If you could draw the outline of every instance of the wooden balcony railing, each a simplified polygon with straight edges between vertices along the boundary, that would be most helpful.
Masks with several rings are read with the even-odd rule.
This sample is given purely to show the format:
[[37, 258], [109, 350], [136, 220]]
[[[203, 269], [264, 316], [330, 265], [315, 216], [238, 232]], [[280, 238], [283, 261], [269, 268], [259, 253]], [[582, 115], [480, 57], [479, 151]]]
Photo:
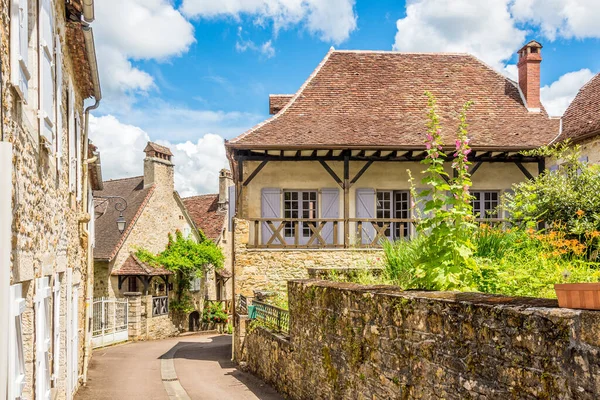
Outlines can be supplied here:
[[[351, 218], [347, 220], [349, 233], [347, 241], [345, 241], [344, 227], [346, 221], [342, 219], [321, 218], [309, 219], [258, 218], [248, 218], [250, 225], [250, 239], [248, 247], [255, 248], [276, 249], [345, 248], [380, 248], [384, 240], [398, 240], [415, 235], [418, 219], [388, 219], [366, 218]], [[475, 221], [480, 224], [507, 227], [508, 221], [501, 218], [482, 218]]]

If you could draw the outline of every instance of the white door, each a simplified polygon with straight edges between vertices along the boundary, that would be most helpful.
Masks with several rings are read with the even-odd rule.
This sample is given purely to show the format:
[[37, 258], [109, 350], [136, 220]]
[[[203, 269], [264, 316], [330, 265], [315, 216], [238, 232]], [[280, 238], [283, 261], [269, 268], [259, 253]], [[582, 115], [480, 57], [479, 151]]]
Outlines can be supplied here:
[[79, 316], [78, 311], [79, 299], [78, 295], [79, 289], [79, 285], [73, 285], [71, 304], [71, 313], [72, 319], [70, 327], [71, 329], [71, 343], [70, 341], [72, 359], [71, 360], [71, 379], [70, 385], [71, 391], [76, 391], [79, 375], [78, 363], [79, 359]]
[[34, 300], [36, 324], [35, 337], [36, 346], [35, 379], [36, 382], [35, 395], [36, 400], [50, 400], [50, 384], [51, 380], [50, 371], [50, 359], [49, 355], [51, 339], [50, 318], [50, 294], [49, 277], [36, 278], [36, 291]]

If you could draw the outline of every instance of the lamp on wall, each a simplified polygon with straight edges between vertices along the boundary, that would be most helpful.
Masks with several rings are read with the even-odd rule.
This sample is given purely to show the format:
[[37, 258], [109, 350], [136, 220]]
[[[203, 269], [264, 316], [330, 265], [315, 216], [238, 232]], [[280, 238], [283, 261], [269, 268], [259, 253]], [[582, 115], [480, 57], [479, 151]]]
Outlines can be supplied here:
[[115, 204], [115, 210], [119, 211], [119, 216], [116, 221], [118, 230], [121, 234], [124, 232], [127, 225], [127, 222], [123, 215], [123, 211], [127, 210], [127, 202], [124, 197], [118, 196], [94, 196], [95, 198], [104, 199], [108, 200], [115, 199], [119, 200]]

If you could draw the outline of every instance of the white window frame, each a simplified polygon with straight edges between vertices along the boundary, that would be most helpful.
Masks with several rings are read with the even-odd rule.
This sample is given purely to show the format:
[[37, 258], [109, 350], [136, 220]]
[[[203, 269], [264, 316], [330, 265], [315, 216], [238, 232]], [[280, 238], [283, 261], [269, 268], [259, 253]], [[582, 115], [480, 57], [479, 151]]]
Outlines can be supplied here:
[[8, 361], [9, 365], [8, 372], [9, 376], [8, 395], [8, 399], [12, 400], [21, 398], [26, 381], [25, 376], [24, 347], [23, 337], [22, 316], [25, 311], [26, 305], [22, 290], [22, 284], [17, 284], [10, 287], [11, 309], [11, 316], [9, 324], [9, 348]]
[[52, 378], [54, 387], [58, 387], [58, 382], [60, 378], [60, 361], [61, 339], [61, 325], [60, 321], [61, 307], [61, 277], [59, 273], [55, 273], [53, 281], [53, 344], [52, 348], [53, 358], [53, 369]]
[[39, 90], [40, 106], [38, 112], [38, 117], [40, 121], [40, 135], [44, 141], [45, 147], [53, 154], [55, 149], [54, 145], [56, 133], [55, 116], [55, 100], [56, 80], [55, 61], [54, 57], [55, 53], [54, 42], [55, 35], [54, 28], [54, 9], [52, 0], [41, 0], [39, 12], [39, 30], [40, 34], [39, 53], [38, 52], [40, 75]]
[[34, 299], [36, 324], [35, 336], [36, 350], [35, 361], [36, 369], [35, 367], [36, 374], [35, 379], [36, 383], [35, 390], [35, 400], [51, 400], [51, 394], [50, 354], [51, 334], [50, 309], [50, 301], [51, 293], [49, 283], [49, 277], [36, 278], [36, 291]]
[[[397, 219], [397, 213], [406, 212], [407, 216], [400, 219], [410, 219], [412, 207], [411, 195], [409, 190], [375, 190], [375, 214], [376, 218], [393, 219]], [[390, 223], [385, 235], [390, 239], [393, 240], [408, 238], [411, 236], [411, 223], [394, 222]], [[406, 196], [407, 206], [406, 210], [397, 210], [398, 196]], [[384, 207], [380, 207], [380, 194], [383, 195], [387, 194], [389, 196], [389, 200], [382, 200], [385, 201], [389, 201], [389, 209], [385, 211]], [[380, 212], [387, 212], [391, 215], [388, 217], [380, 217]], [[402, 236], [397, 234], [397, 230], [404, 229], [406, 234]], [[381, 227], [382, 223], [377, 224]]]
[[62, 47], [60, 39], [60, 35], [57, 34], [55, 38], [55, 92], [56, 90], [55, 96], [56, 108], [55, 106], [56, 115], [55, 119], [56, 123], [56, 155], [57, 169], [60, 173], [62, 169], [63, 125], [63, 92], [62, 51]]
[[[501, 192], [502, 194], [501, 190], [471, 190], [473, 211], [474, 214], [477, 219], [487, 219], [500, 218]], [[496, 203], [496, 207], [488, 210], [485, 206], [487, 201]], [[496, 200], [488, 199], [490, 200], [485, 199], [486, 194], [496, 194]], [[482, 213], [485, 215], [477, 215], [475, 203], [479, 203], [480, 214]], [[478, 193], [481, 199], [476, 199], [475, 197]], [[495, 215], [490, 216], [490, 212], [494, 212]]]
[[82, 161], [81, 124], [80, 115], [76, 111], [75, 116], [75, 145], [76, 157], [75, 155], [76, 163], [75, 167], [76, 169], [76, 197], [77, 201], [81, 201], [82, 197]]
[[28, 0], [11, 0], [11, 18], [10, 29], [11, 33], [10, 37], [11, 57], [11, 83], [22, 101], [27, 104], [29, 79], [31, 79], [31, 74], [28, 68], [28, 50], [29, 46], [28, 17]]
[[[319, 217], [320, 209], [319, 189], [287, 190], [282, 191], [282, 200], [281, 202], [283, 210], [282, 214], [284, 219], [316, 219]], [[307, 241], [313, 234], [309, 227], [309, 223], [305, 222], [299, 225], [299, 237], [300, 243]], [[293, 241], [295, 237], [296, 224], [292, 223], [285, 223], [286, 226], [282, 229], [282, 235], [285, 240]], [[291, 204], [295, 203], [299, 208], [286, 210], [286, 203]], [[286, 194], [297, 194], [297, 199], [292, 199], [286, 200]], [[305, 208], [305, 202], [309, 201], [309, 203], [314, 201], [314, 208]], [[310, 199], [304, 199], [304, 194], [314, 195], [314, 200]], [[296, 217], [292, 215], [286, 216], [287, 211], [298, 213]], [[312, 210], [313, 216], [303, 216], [306, 212], [310, 213]]]
[[72, 193], [76, 193], [77, 167], [76, 137], [74, 103], [75, 104], [74, 96], [75, 97], [72, 80], [69, 80], [69, 85], [67, 106], [68, 108], [67, 112], [68, 120], [68, 157], [69, 173], [68, 177], [69, 181], [69, 191]]

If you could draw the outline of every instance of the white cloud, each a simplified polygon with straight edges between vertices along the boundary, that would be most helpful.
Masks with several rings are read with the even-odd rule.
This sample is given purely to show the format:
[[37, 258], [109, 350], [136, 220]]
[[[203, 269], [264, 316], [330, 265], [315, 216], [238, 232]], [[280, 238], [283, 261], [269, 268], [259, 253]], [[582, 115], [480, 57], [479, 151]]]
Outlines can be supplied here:
[[514, 22], [508, 10], [508, 0], [413, 0], [408, 2], [406, 10], [406, 17], [397, 21], [397, 32], [393, 48], [400, 51], [421, 52], [465, 52], [473, 54], [498, 70], [503, 70], [505, 61], [511, 58], [522, 44], [525, 38], [525, 32], [515, 27]]
[[173, 5], [169, 0], [105, 0], [95, 3], [96, 19], [93, 25], [99, 62], [100, 76], [104, 94], [110, 108], [119, 109], [130, 104], [134, 95], [145, 92], [154, 87], [154, 80], [152, 76], [133, 65], [130, 60], [146, 60], [150, 59], [163, 60], [185, 53], [195, 40], [193, 27]]
[[581, 87], [591, 79], [595, 75], [588, 69], [580, 69], [582, 70], [567, 73], [563, 75], [556, 81], [541, 88], [541, 100], [549, 115], [556, 116], [561, 116], [567, 108]]
[[582, 39], [589, 38], [600, 38], [600, 25], [598, 21], [600, 18], [600, 1], [596, 0], [515, 0], [511, 7], [511, 12], [518, 21], [531, 24], [540, 27], [542, 34], [553, 42], [557, 37]]
[[184, 0], [181, 9], [187, 16], [208, 18], [221, 17], [232, 17], [238, 20], [241, 15], [248, 15], [255, 18], [255, 23], [261, 25], [268, 21], [272, 21], [276, 32], [292, 25], [301, 24], [312, 34], [327, 42], [340, 43], [348, 39], [349, 35], [356, 29], [356, 15], [354, 11], [354, 0], [223, 0], [217, 1], [195, 0]]
[[241, 26], [238, 29], [238, 38], [236, 42], [236, 50], [239, 52], [245, 52], [248, 50], [259, 52], [267, 58], [271, 58], [275, 56], [275, 50], [271, 43], [273, 41], [269, 40], [261, 45], [257, 45], [254, 41], [248, 39], [244, 39], [243, 34], [243, 30]]
[[[148, 133], [136, 126], [122, 123], [112, 115], [100, 117], [90, 116], [90, 137], [99, 148], [101, 155], [103, 176], [104, 180], [126, 177], [143, 175], [144, 146], [151, 139]], [[170, 147], [174, 155], [175, 171], [175, 187], [183, 197], [203, 193], [213, 193], [218, 192], [218, 178], [220, 169], [228, 167], [224, 146], [224, 139], [216, 134], [207, 133], [195, 141], [188, 141], [176, 144], [163, 140], [157, 140], [157, 142]]]

